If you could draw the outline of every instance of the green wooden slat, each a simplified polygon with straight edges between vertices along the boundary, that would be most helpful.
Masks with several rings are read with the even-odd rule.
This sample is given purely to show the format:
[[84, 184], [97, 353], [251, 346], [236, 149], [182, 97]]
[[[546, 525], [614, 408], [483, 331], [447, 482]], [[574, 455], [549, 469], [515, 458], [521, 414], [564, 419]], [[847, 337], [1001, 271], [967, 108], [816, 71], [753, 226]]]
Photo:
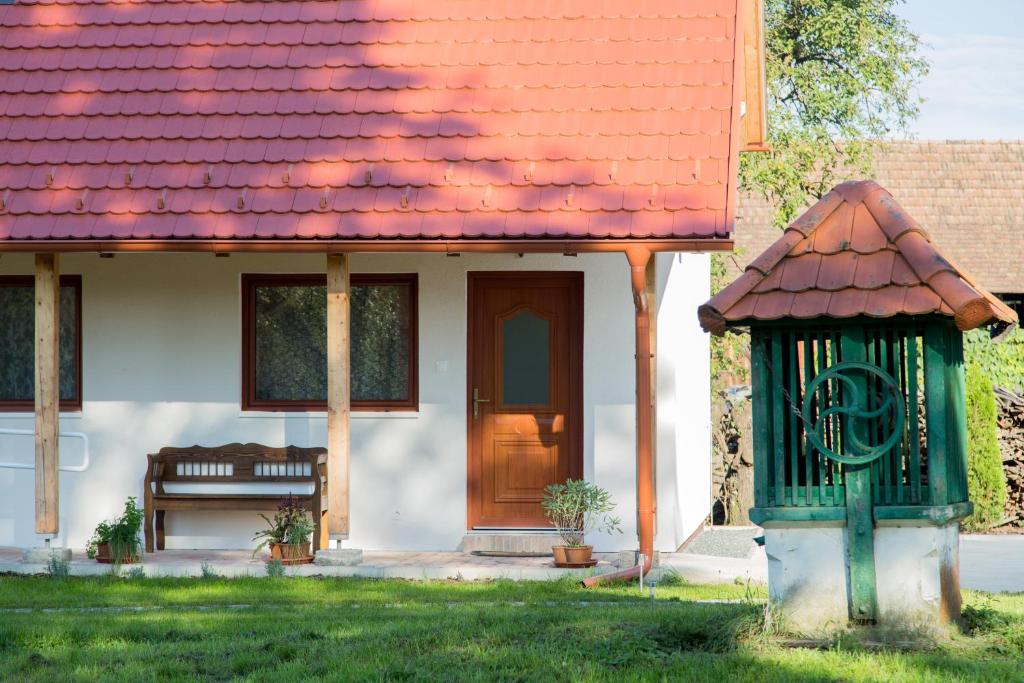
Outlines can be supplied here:
[[836, 522], [840, 523], [846, 521], [846, 509], [841, 506], [804, 506], [806, 507], [754, 508], [750, 511], [750, 519], [753, 524], [762, 525], [772, 522]]
[[[894, 362], [895, 376], [905, 399], [905, 405], [909, 406], [910, 402], [907, 397], [906, 364], [906, 331], [903, 327], [897, 331], [895, 344], [896, 358]], [[904, 503], [905, 462], [905, 448], [907, 428], [905, 426], [900, 440], [896, 445], [893, 452], [894, 468], [897, 474], [896, 501], [900, 504]]]
[[[827, 485], [825, 469], [825, 464], [826, 456], [820, 453], [815, 453], [815, 459], [817, 464], [818, 476], [818, 490], [819, 500], [825, 501], [827, 497]], [[816, 335], [817, 347], [817, 372], [820, 373], [826, 368], [827, 360], [827, 351], [825, 341], [825, 333], [820, 332]], [[819, 395], [817, 399], [818, 413], [821, 413], [821, 406], [826, 405], [825, 398], [826, 386], [827, 382], [823, 382], [820, 386]], [[823, 424], [822, 441], [826, 440], [826, 436], [827, 426]]]
[[785, 336], [789, 361], [786, 377], [788, 386], [789, 400], [787, 407], [789, 430], [790, 482], [793, 505], [801, 505], [806, 504], [800, 491], [799, 484], [799, 467], [800, 445], [798, 436], [799, 432], [800, 390], [800, 377], [797, 352], [797, 338], [795, 332]]
[[[880, 503], [883, 486], [880, 475], [881, 470], [880, 462], [876, 460], [870, 466], [872, 500], [876, 503]], [[867, 334], [866, 354], [868, 363], [876, 366], [880, 365], [876, 347], [876, 332], [872, 331]], [[872, 411], [875, 407], [876, 384], [872, 378], [867, 378], [865, 386], [867, 391], [862, 391], [862, 396], [866, 395], [867, 409]], [[864, 430], [868, 432], [868, 438], [865, 443], [878, 443], [877, 423], [874, 424], [863, 425]]]
[[[883, 498], [886, 504], [892, 504], [894, 500], [894, 489], [896, 485], [896, 481], [892, 471], [893, 451], [891, 450], [880, 458], [880, 473], [884, 491]], [[882, 329], [878, 334], [878, 365], [892, 376], [891, 345], [888, 329]], [[877, 443], [881, 443], [886, 436], [887, 421], [883, 415], [878, 421], [878, 439]], [[882, 396], [879, 392], [882, 387], [881, 382], [876, 382], [876, 396]]]
[[944, 505], [950, 502], [948, 497], [946, 465], [948, 454], [947, 419], [947, 395], [945, 383], [946, 337], [943, 324], [933, 323], [925, 326], [923, 343], [924, 351], [924, 370], [927, 449], [927, 470], [929, 494], [929, 502], [933, 505]]
[[[843, 474], [841, 466], [837, 463], [830, 460], [829, 465], [832, 473], [833, 499], [838, 505], [844, 501], [839, 496], [839, 487], [842, 482]], [[832, 432], [832, 452], [841, 452], [842, 445], [840, 423], [840, 419], [834, 416], [831, 420]], [[831, 336], [830, 353], [830, 365], [837, 365], [841, 358], [838, 332], [833, 331]], [[829, 380], [831, 401], [830, 405], [835, 404], [841, 401], [841, 391], [838, 379]]]
[[962, 335], [959, 331], [951, 327], [947, 327], [947, 356], [946, 375], [948, 420], [947, 425], [947, 434], [949, 441], [947, 466], [949, 470], [948, 501], [953, 503], [967, 500], [968, 443], [966, 423], [966, 395]]
[[943, 506], [881, 506], [874, 509], [875, 520], [899, 520], [924, 522], [935, 525], [944, 525], [954, 521], [962, 519], [971, 514], [974, 505], [969, 502], [958, 502]]
[[918, 417], [919, 406], [918, 373], [918, 349], [916, 328], [912, 327], [908, 330], [907, 343], [907, 362], [909, 437], [909, 460], [911, 491], [911, 503], [922, 503], [921, 480], [921, 460], [920, 435]]
[[[814, 343], [810, 332], [805, 331], [803, 338], [803, 382], [801, 390], [803, 394], [814, 377]], [[812, 491], [814, 487], [814, 481], [813, 448], [805, 438], [801, 438], [805, 459], [805, 500], [810, 504], [812, 500]], [[805, 437], [808, 426], [801, 424], [801, 432]]]
[[[873, 621], [877, 614], [877, 597], [873, 537], [874, 524], [872, 515], [871, 466], [844, 466], [844, 482], [846, 494], [848, 552], [849, 558], [851, 618], [858, 621]], [[848, 361], [866, 361], [865, 333], [863, 328], [848, 328], [843, 330], [842, 343], [842, 359]], [[860, 392], [863, 397], [868, 389], [866, 378], [856, 379]], [[850, 430], [856, 428], [855, 421], [847, 420], [845, 427]]]
[[776, 494], [775, 501], [776, 505], [783, 506], [787, 504], [785, 497], [786, 478], [785, 473], [785, 462], [786, 450], [784, 421], [785, 417], [783, 363], [782, 333], [778, 330], [773, 328], [771, 335], [771, 361], [770, 370], [773, 401], [772, 424], [772, 435], [774, 444], [773, 453], [775, 468], [775, 479], [774, 483]]
[[766, 348], [767, 344], [766, 334], [759, 330], [751, 330], [751, 380], [753, 389], [752, 416], [754, 469], [755, 505], [766, 508], [770, 503], [768, 496], [769, 474], [772, 463], [771, 403], [763, 398], [769, 396], [771, 387]]

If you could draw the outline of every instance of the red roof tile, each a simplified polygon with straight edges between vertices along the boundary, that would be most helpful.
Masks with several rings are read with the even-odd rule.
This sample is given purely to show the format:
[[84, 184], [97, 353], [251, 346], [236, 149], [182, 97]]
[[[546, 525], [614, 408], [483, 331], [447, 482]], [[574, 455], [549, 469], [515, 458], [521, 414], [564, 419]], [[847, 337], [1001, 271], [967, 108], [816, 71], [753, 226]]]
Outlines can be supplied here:
[[759, 320], [827, 318], [872, 317], [936, 314], [952, 316], [961, 331], [997, 322], [1013, 325], [1019, 321], [1014, 311], [979, 286], [944, 255], [925, 232], [894, 200], [890, 193], [872, 181], [841, 183], [789, 226], [774, 244], [749, 265], [741, 276], [698, 309], [698, 317], [704, 330], [721, 335], [728, 327]]
[[0, 194], [7, 194], [0, 217], [2, 239], [283, 238], [581, 238], [724, 239], [730, 237], [729, 183], [734, 181], [737, 139], [731, 132], [737, 0], [670, 0], [612, 3], [575, 0], [512, 3], [507, 0], [327, 0], [253, 3], [176, 0], [108, 3], [97, 0], [21, 0], [0, 9]]

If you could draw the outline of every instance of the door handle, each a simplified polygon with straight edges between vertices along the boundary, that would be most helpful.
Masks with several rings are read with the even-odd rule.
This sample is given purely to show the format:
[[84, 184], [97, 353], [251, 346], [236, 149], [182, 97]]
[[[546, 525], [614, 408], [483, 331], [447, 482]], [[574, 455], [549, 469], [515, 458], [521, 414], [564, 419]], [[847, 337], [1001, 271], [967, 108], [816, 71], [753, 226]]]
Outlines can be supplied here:
[[473, 419], [475, 420], [479, 418], [479, 403], [489, 403], [491, 399], [485, 399], [479, 398], [479, 389], [476, 387], [474, 387], [473, 392]]

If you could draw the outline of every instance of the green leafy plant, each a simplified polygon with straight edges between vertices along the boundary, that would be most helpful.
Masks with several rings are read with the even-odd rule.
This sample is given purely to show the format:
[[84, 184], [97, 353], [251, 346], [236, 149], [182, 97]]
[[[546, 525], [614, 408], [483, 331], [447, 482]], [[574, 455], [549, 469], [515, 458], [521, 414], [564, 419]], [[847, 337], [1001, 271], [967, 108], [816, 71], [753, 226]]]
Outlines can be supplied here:
[[139, 508], [135, 497], [129, 497], [126, 502], [122, 514], [114, 519], [100, 522], [95, 529], [93, 535], [87, 545], [86, 551], [89, 558], [95, 558], [100, 545], [108, 545], [111, 559], [115, 564], [119, 564], [126, 557], [132, 562], [137, 562], [141, 555], [141, 544], [140, 537], [144, 516], [143, 510]]
[[992, 382], [995, 386], [1019, 393], [1024, 392], [1024, 330], [1017, 328], [1004, 337], [1000, 342], [994, 343], [990, 337], [988, 330], [979, 328], [965, 333], [965, 359], [968, 363], [977, 365]]
[[620, 519], [610, 514], [615, 507], [609, 492], [598, 486], [582, 480], [569, 479], [563, 484], [551, 484], [545, 490], [543, 505], [544, 513], [552, 523], [565, 545], [569, 547], [583, 547], [586, 534], [593, 531], [621, 533]]
[[281, 560], [274, 559], [266, 563], [265, 568], [267, 578], [281, 578], [285, 576], [285, 566]]
[[307, 512], [297, 499], [290, 495], [285, 497], [280, 501], [277, 511], [272, 520], [263, 514], [259, 515], [269, 524], [267, 528], [256, 533], [253, 540], [261, 540], [252, 553], [254, 555], [271, 544], [301, 545], [307, 542], [315, 527]]
[[133, 580], [145, 579], [146, 577], [145, 569], [141, 566], [135, 566], [123, 572], [122, 577], [126, 579]]
[[1006, 498], [1006, 486], [998, 440], [997, 408], [992, 383], [978, 364], [968, 363], [966, 369], [966, 398], [968, 442], [968, 495], [974, 506], [974, 513], [964, 521], [964, 527], [971, 530], [983, 530], [999, 524], [1003, 517]]
[[206, 560], [202, 561], [200, 566], [201, 574], [201, 578], [208, 579], [221, 578], [221, 576]]
[[66, 579], [70, 574], [70, 562], [56, 553], [51, 553], [46, 566], [46, 572], [49, 577], [55, 579]]

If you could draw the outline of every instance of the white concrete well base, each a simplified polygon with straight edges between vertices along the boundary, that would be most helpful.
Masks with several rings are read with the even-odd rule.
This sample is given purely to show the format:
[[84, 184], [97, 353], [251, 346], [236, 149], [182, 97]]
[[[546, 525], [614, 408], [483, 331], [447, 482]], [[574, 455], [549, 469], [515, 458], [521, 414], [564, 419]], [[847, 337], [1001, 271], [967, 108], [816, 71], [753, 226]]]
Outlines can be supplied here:
[[363, 560], [363, 550], [347, 548], [343, 549], [338, 549], [321, 549], [316, 552], [314, 560], [314, 565], [327, 566], [353, 566], [361, 564]]
[[[911, 628], [935, 627], [960, 617], [959, 558], [959, 523], [941, 526], [881, 526], [874, 530], [875, 569], [879, 624]], [[802, 632], [819, 632], [845, 626], [849, 620], [849, 573], [846, 544], [846, 529], [841, 526], [822, 526], [779, 527], [765, 528], [765, 547], [768, 560], [769, 600], [781, 613], [788, 628]]]

